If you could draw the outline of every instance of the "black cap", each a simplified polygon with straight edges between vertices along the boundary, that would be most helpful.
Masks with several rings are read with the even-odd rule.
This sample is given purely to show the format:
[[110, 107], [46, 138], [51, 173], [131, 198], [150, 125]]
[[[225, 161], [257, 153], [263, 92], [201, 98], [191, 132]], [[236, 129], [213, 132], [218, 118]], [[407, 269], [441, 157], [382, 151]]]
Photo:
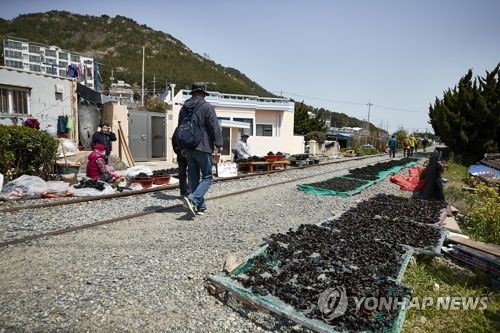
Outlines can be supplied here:
[[196, 91], [200, 91], [202, 92], [206, 95], [208, 95], [208, 93], [206, 91], [206, 85], [202, 82], [194, 82], [192, 85], [190, 94], [194, 94], [192, 93]]
[[242, 137], [248, 137], [250, 136], [246, 133], [242, 133], [241, 136]]

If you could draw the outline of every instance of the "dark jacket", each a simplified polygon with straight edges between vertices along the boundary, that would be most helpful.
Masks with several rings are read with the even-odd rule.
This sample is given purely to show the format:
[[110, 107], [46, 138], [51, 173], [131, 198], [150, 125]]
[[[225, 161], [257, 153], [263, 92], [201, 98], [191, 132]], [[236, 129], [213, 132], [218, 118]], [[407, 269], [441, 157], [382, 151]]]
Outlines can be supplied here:
[[111, 132], [109, 132], [105, 134], [101, 132], [100, 132], [93, 133], [91, 147], [93, 151], [96, 144], [103, 144], [106, 148], [106, 156], [109, 156], [111, 151], [111, 141], [116, 141], [117, 139], [115, 133]]
[[172, 146], [174, 151], [176, 155], [179, 155], [180, 153], [180, 148], [177, 141], [177, 136], [178, 128], [176, 127], [172, 136]]
[[193, 150], [196, 150], [208, 153], [213, 153], [214, 147], [222, 147], [223, 143], [222, 132], [214, 108], [210, 103], [206, 102], [204, 98], [200, 97], [192, 97], [185, 102], [180, 111], [178, 125], [180, 125], [181, 121], [189, 112], [193, 112], [196, 107], [202, 107], [196, 115], [199, 121], [204, 127], [204, 131], [203, 138], [198, 146]]
[[395, 149], [397, 148], [397, 140], [393, 138], [391, 138], [390, 140], [389, 138], [388, 146], [389, 148], [394, 150]]

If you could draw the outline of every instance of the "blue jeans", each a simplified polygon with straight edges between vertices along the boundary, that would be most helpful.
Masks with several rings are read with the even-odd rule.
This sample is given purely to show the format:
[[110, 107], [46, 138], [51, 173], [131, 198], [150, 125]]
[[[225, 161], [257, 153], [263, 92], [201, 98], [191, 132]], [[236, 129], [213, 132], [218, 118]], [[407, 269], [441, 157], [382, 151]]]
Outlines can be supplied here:
[[[189, 150], [186, 155], [188, 167], [189, 186], [192, 193], [188, 197], [193, 201], [198, 210], [206, 210], [206, 205], [204, 197], [208, 191], [213, 182], [212, 169], [212, 157], [210, 153], [203, 152], [195, 150]], [[201, 182], [200, 179], [200, 172], [201, 174]]]

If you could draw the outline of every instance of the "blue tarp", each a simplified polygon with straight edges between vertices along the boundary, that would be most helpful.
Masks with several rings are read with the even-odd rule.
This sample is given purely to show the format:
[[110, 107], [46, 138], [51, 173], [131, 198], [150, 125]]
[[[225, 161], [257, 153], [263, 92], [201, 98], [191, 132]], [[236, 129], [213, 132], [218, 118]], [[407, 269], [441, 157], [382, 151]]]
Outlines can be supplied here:
[[468, 168], [468, 171], [471, 175], [482, 178], [500, 178], [500, 171], [491, 167], [485, 165], [480, 163], [473, 165]]

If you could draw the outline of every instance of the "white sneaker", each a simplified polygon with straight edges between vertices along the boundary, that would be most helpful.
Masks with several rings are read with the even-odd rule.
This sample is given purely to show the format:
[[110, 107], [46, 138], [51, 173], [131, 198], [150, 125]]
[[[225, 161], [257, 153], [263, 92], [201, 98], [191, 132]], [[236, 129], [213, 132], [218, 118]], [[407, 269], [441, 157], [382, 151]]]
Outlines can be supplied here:
[[196, 209], [194, 204], [190, 198], [188, 197], [183, 197], [183, 202], [185, 206], [188, 210], [190, 214], [194, 217], [197, 215]]

